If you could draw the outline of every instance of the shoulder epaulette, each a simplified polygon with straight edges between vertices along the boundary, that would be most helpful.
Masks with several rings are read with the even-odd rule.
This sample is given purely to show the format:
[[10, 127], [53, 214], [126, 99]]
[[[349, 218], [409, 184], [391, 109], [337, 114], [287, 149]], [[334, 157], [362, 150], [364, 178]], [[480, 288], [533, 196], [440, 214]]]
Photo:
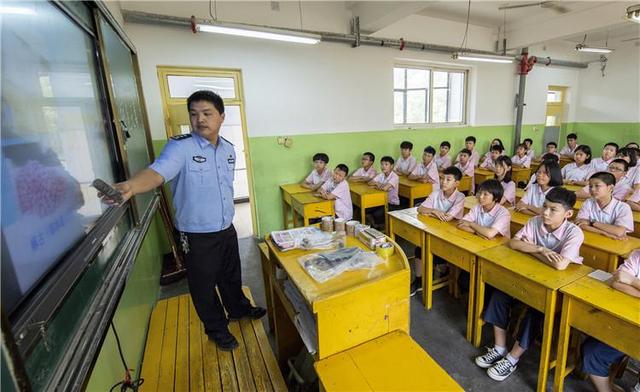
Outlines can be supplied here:
[[176, 140], [183, 140], [189, 138], [193, 137], [192, 136], [191, 134], [182, 134], [180, 135], [173, 136], [169, 139]]
[[221, 136], [219, 136], [220, 138], [228, 143], [233, 146], [233, 143], [232, 143], [228, 140], [225, 138]]

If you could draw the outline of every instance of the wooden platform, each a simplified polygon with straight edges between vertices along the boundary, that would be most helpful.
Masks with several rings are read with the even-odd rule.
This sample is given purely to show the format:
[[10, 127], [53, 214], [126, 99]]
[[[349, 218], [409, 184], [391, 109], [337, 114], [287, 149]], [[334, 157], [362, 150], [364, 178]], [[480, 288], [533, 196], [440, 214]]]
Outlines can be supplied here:
[[[260, 320], [245, 320], [229, 323], [229, 329], [238, 341], [240, 346], [232, 352], [217, 350], [216, 344], [209, 340], [197, 315], [189, 294], [158, 301], [152, 312], [143, 361], [141, 377], [145, 380], [140, 391], [286, 391], [286, 386], [273, 352]], [[245, 295], [252, 300], [249, 290], [244, 286]]]

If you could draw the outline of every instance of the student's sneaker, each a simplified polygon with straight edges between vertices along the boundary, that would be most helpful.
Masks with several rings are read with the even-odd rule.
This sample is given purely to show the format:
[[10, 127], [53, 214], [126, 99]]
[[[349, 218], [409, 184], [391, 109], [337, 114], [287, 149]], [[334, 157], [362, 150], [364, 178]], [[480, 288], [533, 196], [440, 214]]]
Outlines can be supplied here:
[[491, 367], [504, 357], [504, 356], [500, 354], [494, 347], [486, 347], [487, 352], [483, 355], [475, 358], [475, 363], [481, 368], [486, 369]]
[[422, 282], [421, 279], [416, 277], [411, 284], [410, 289], [410, 296], [415, 296], [418, 292], [423, 290], [422, 286]]
[[507, 358], [503, 358], [490, 368], [487, 371], [488, 376], [494, 380], [498, 381], [502, 381], [512, 374], [517, 368], [517, 364], [512, 366]]
[[640, 379], [635, 385], [631, 391], [634, 392], [640, 392]]

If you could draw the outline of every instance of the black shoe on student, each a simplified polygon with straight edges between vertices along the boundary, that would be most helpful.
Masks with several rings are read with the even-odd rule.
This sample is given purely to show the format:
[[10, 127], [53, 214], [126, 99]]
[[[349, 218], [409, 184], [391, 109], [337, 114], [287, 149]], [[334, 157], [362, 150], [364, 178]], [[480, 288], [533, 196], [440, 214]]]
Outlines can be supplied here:
[[411, 284], [410, 289], [410, 296], [413, 296], [417, 294], [418, 292], [423, 290], [422, 286], [422, 282], [420, 278], [416, 277]]
[[224, 331], [208, 334], [209, 339], [214, 341], [219, 349], [223, 351], [232, 351], [237, 348], [239, 344], [235, 337], [227, 330]]
[[238, 316], [229, 316], [229, 321], [238, 321], [242, 319], [252, 319], [256, 320], [261, 318], [265, 316], [266, 314], [266, 309], [265, 309], [261, 307], [251, 307], [248, 312], [247, 311], [244, 315]]

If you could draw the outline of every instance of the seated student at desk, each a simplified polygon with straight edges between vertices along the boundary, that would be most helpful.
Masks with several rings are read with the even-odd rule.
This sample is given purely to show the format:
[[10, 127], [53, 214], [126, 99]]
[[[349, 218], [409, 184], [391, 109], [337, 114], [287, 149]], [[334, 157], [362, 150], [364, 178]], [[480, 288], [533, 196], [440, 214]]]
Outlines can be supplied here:
[[476, 194], [478, 200], [478, 204], [469, 210], [457, 224], [458, 228], [465, 231], [476, 234], [487, 239], [492, 239], [498, 235], [510, 238], [510, 221], [511, 217], [509, 211], [498, 202], [503, 198], [504, 190], [500, 182], [494, 179], [489, 179], [479, 185]]
[[[631, 179], [627, 175], [628, 165], [627, 161], [618, 158], [613, 160], [609, 165], [608, 170], [604, 170], [610, 173], [615, 177], [616, 181], [613, 190], [613, 197], [624, 202], [630, 194], [634, 191], [631, 183]], [[575, 192], [578, 198], [585, 199], [590, 196], [589, 189], [589, 185]]]
[[546, 160], [540, 164], [535, 175], [535, 180], [531, 181], [529, 186], [521, 200], [515, 206], [516, 211], [531, 215], [539, 215], [542, 213], [546, 195], [555, 187], [562, 185], [562, 179], [560, 167], [557, 163], [551, 160]]
[[492, 151], [492, 147], [495, 146], [500, 146], [501, 148], [501, 154], [499, 155], [503, 155], [505, 150], [504, 146], [500, 138], [496, 138], [491, 141], [491, 143], [489, 149], [489, 151], [485, 153], [482, 159], [483, 162], [488, 159], [491, 159]]
[[401, 153], [395, 165], [393, 170], [397, 175], [406, 176], [410, 174], [414, 170], [417, 165], [416, 159], [411, 155], [412, 153], [413, 144], [408, 141], [403, 141], [400, 146]]
[[504, 149], [501, 145], [495, 145], [491, 147], [491, 148], [489, 157], [487, 159], [486, 154], [484, 160], [480, 166], [481, 168], [486, 169], [491, 171], [495, 171], [495, 164], [498, 157], [503, 155]]
[[[574, 193], [561, 187], [551, 189], [546, 195], [541, 215], [532, 217], [510, 242], [509, 246], [514, 249], [531, 255], [547, 265], [562, 271], [571, 263], [582, 264], [582, 259], [579, 255], [579, 250], [584, 240], [583, 232], [579, 227], [567, 220], [573, 215], [573, 208], [576, 198]], [[503, 292], [496, 289], [491, 296], [483, 318], [485, 322], [493, 325], [495, 343], [486, 353], [475, 358], [475, 363], [480, 367], [486, 369], [488, 376], [497, 381], [503, 381], [516, 370], [520, 358], [531, 345], [539, 332], [544, 315], [538, 311], [528, 308], [517, 333], [517, 339], [511, 351], [507, 353], [507, 326], [513, 319], [510, 315], [510, 310], [516, 300]]]
[[546, 150], [544, 154], [543, 153], [539, 160], [546, 160], [545, 155], [549, 154], [554, 155], [558, 158], [559, 161], [560, 156], [557, 151], [557, 143], [553, 142], [550, 142], [546, 144]]
[[589, 190], [591, 197], [585, 201], [579, 211], [575, 222], [581, 229], [594, 232], [600, 234], [616, 239], [624, 239], [628, 233], [633, 232], [634, 226], [632, 211], [630, 206], [624, 202], [613, 198], [613, 191], [616, 181], [613, 174], [606, 172], [597, 172], [590, 177], [589, 182]]
[[494, 178], [500, 182], [504, 190], [503, 195], [500, 201], [500, 204], [508, 207], [515, 205], [516, 193], [516, 185], [514, 181], [512, 181], [512, 163], [509, 157], [504, 155], [497, 158], [496, 163], [495, 177]]
[[[469, 136], [465, 138], [465, 148], [468, 152], [469, 157], [469, 161], [471, 161], [473, 167], [478, 166], [480, 158], [480, 156], [477, 149], [475, 149], [476, 139], [474, 136]], [[456, 158], [455, 163], [460, 162], [460, 152]]]
[[[399, 177], [394, 171], [394, 161], [392, 157], [388, 156], [381, 157], [381, 172], [368, 183], [368, 185], [387, 192], [388, 209], [393, 210], [398, 209], [400, 205], [400, 202], [398, 194], [399, 182]], [[379, 227], [385, 223], [385, 210], [383, 206], [374, 208], [372, 212], [374, 224]]]
[[590, 176], [594, 173], [593, 167], [591, 164], [591, 150], [589, 146], [585, 145], [579, 145], [574, 151], [573, 158], [575, 162], [565, 165], [561, 170], [564, 184], [577, 185], [588, 185]]
[[631, 182], [634, 190], [640, 190], [640, 166], [638, 163], [638, 154], [640, 150], [634, 148], [622, 147], [617, 154], [617, 158], [623, 159], [629, 163], [627, 175]]
[[594, 172], [603, 171], [607, 171], [608, 166], [612, 162], [616, 155], [618, 151], [619, 147], [617, 143], [609, 142], [604, 145], [601, 156], [597, 158], [593, 159], [591, 164], [593, 167]]
[[573, 154], [574, 154], [577, 147], [577, 135], [574, 133], [569, 133], [566, 138], [567, 144], [560, 150], [559, 154], [563, 157], [569, 158], [573, 158]]
[[301, 184], [303, 188], [304, 187], [312, 190], [316, 190], [322, 186], [324, 182], [331, 178], [331, 171], [325, 167], [329, 161], [328, 155], [324, 153], [316, 153], [313, 157], [314, 168]]
[[523, 142], [524, 145], [525, 143], [526, 149], [526, 153], [529, 157], [531, 161], [533, 161], [535, 157], [535, 152], [533, 148], [532, 149], [533, 140], [530, 138], [525, 138]]
[[530, 156], [526, 153], [526, 144], [519, 144], [516, 150], [516, 153], [511, 159], [513, 166], [525, 168], [529, 168], [531, 164], [531, 160]]
[[634, 211], [640, 211], [640, 190], [636, 190], [626, 201], [626, 203], [630, 205], [631, 209]]
[[349, 181], [360, 182], [368, 182], [372, 180], [378, 173], [374, 166], [375, 159], [375, 155], [370, 152], [366, 152], [362, 155], [361, 164], [362, 166], [355, 171], [348, 179]]
[[[560, 160], [559, 159], [557, 155], [553, 154], [550, 154], [544, 153], [541, 158], [541, 162], [550, 161], [557, 163], [559, 165]], [[525, 190], [529, 188], [534, 182], [536, 174], [535, 172], [531, 175], [530, 179], [525, 188]]]
[[437, 166], [434, 160], [435, 150], [432, 146], [429, 146], [424, 149], [422, 157], [422, 163], [416, 166], [416, 168], [409, 174], [408, 178], [411, 180], [415, 180], [424, 183], [432, 183], [432, 192], [439, 188], [440, 177]]
[[[623, 353], [605, 344], [594, 338], [588, 337], [584, 342], [582, 346], [582, 370], [589, 375], [591, 381], [598, 392], [611, 392], [609, 377], [609, 367], [625, 355]], [[634, 250], [629, 257], [618, 269], [610, 280], [611, 287], [634, 297], [640, 297], [640, 250]], [[632, 390], [640, 390], [640, 380]]]
[[335, 200], [335, 207], [334, 207], [336, 216], [347, 221], [353, 219], [353, 209], [351, 196], [348, 182], [345, 179], [348, 172], [348, 167], [344, 164], [338, 164], [334, 170], [332, 177], [321, 186], [319, 196], [328, 200]]
[[438, 170], [441, 171], [452, 165], [449, 155], [448, 156], [451, 146], [448, 141], [443, 141], [440, 145], [439, 153], [434, 159], [436, 163]]
[[471, 159], [471, 152], [467, 149], [462, 149], [458, 154], [458, 160], [454, 166], [460, 170], [463, 175], [470, 176], [472, 180], [471, 193], [474, 193], [474, 189], [475, 185], [474, 177], [475, 169], [473, 161]]

